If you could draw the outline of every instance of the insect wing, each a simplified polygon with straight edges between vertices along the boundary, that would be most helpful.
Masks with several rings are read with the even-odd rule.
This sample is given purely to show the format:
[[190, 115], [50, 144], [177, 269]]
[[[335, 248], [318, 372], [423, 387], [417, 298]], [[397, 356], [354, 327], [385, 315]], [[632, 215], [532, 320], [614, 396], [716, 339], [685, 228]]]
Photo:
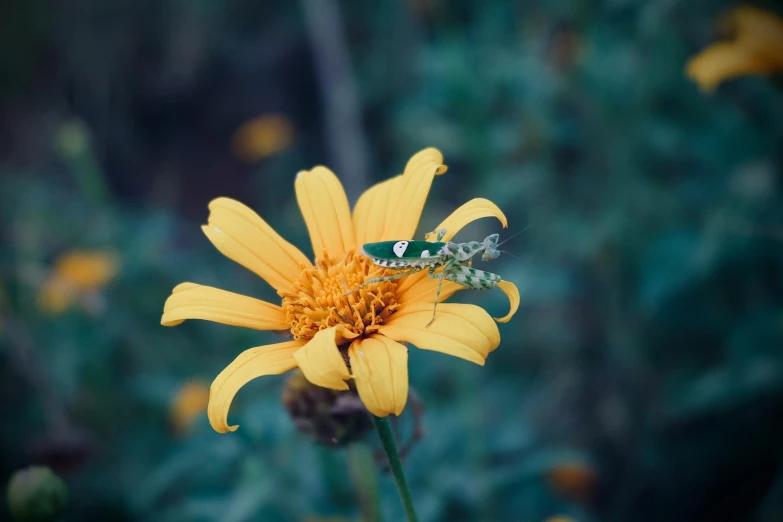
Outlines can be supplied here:
[[362, 250], [363, 254], [373, 259], [388, 260], [405, 260], [424, 259], [437, 256], [440, 251], [447, 243], [441, 242], [415, 241], [406, 241], [386, 241], [366, 244], [362, 246]]

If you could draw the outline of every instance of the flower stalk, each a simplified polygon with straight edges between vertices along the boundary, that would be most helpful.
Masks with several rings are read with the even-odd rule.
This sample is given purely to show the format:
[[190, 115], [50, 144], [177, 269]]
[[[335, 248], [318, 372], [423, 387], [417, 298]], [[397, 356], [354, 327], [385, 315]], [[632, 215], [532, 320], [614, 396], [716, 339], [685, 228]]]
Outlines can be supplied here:
[[385, 452], [405, 510], [408, 522], [418, 522], [410, 491], [402, 467], [402, 463], [399, 455], [394, 437], [387, 418], [383, 417], [372, 416], [373, 423], [379, 435], [384, 451]]

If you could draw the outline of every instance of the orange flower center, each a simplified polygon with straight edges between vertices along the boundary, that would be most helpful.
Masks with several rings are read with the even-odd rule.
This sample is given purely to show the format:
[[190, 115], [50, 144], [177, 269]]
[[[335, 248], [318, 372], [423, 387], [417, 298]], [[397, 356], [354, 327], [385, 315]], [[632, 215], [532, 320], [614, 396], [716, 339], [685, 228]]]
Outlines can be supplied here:
[[399, 307], [396, 296], [397, 280], [377, 282], [358, 288], [369, 279], [387, 275], [393, 272], [374, 265], [368, 258], [350, 250], [340, 262], [331, 262], [327, 254], [312, 267], [303, 271], [290, 292], [279, 292], [283, 298], [282, 305], [294, 339], [311, 339], [318, 331], [339, 325], [356, 334], [372, 333], [392, 313]]

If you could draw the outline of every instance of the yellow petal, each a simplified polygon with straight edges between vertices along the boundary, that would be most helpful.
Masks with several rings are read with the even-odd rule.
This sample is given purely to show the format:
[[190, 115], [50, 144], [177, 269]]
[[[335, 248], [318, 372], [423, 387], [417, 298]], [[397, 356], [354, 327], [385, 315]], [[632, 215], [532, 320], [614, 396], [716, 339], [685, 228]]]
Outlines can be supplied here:
[[[495, 217], [499, 219], [504, 229], [508, 226], [506, 217], [503, 213], [495, 204], [488, 200], [483, 198], [475, 198], [462, 205], [451, 214], [434, 229], [436, 232], [442, 229], [446, 229], [446, 234], [440, 241], [449, 241], [466, 225], [478, 219], [486, 217]], [[428, 233], [425, 239], [429, 241], [434, 241], [437, 236], [433, 233]]]
[[391, 413], [401, 415], [407, 401], [408, 393], [408, 349], [400, 343], [379, 335], [374, 335], [368, 338], [358, 339], [352, 343], [348, 351], [351, 364], [351, 371], [360, 397], [366, 408], [373, 414], [380, 417], [384, 417]]
[[769, 74], [783, 70], [783, 19], [770, 12], [750, 6], [741, 6], [731, 12], [724, 22], [724, 28], [734, 36], [733, 40], [713, 44], [691, 59], [686, 66], [686, 74], [697, 83], [706, 92], [712, 91], [723, 81], [739, 76], [753, 74]]
[[336, 338], [347, 333], [342, 326], [336, 326], [318, 332], [310, 341], [293, 355], [306, 378], [315, 385], [336, 390], [347, 390], [348, 386], [345, 382], [350, 376], [345, 361], [336, 344]]
[[729, 14], [727, 24], [735, 33], [737, 43], [763, 58], [776, 70], [783, 68], [783, 18], [772, 12], [747, 5], [736, 8]]
[[419, 152], [412, 157], [407, 164], [394, 196], [395, 200], [387, 209], [383, 237], [379, 240], [412, 239], [415, 233], [427, 197], [434, 177], [446, 171], [442, 155], [437, 149], [429, 148]]
[[356, 242], [360, 246], [367, 243], [377, 242], [383, 240], [387, 217], [391, 212], [391, 208], [397, 200], [397, 195], [402, 184], [402, 176], [396, 176], [373, 186], [362, 194], [356, 204], [353, 214], [353, 220]]
[[214, 430], [220, 433], [237, 430], [238, 425], [229, 426], [227, 422], [227, 416], [232, 401], [238, 390], [248, 382], [260, 376], [280, 374], [295, 368], [297, 364], [293, 355], [303, 346], [306, 341], [289, 341], [281, 343], [253, 348], [244, 351], [216, 377], [211, 386], [208, 406], [207, 410], [210, 423]]
[[505, 293], [509, 300], [510, 304], [510, 310], [508, 314], [501, 318], [495, 318], [496, 321], [503, 323], [508, 322], [518, 310], [520, 302], [520, 294], [518, 289], [515, 284], [505, 280], [498, 283], [498, 287]]
[[755, 74], [763, 74], [771, 71], [767, 61], [733, 42], [731, 43], [718, 43], [709, 47], [691, 59], [686, 65], [686, 74], [699, 85], [704, 92], [711, 92], [722, 82], [742, 75]]
[[318, 166], [309, 171], [302, 171], [298, 173], [295, 183], [296, 197], [310, 235], [313, 248], [316, 259], [323, 259], [325, 249], [331, 258], [339, 260], [347, 251], [356, 247], [350, 209], [346, 195], [338, 178], [328, 169], [322, 166]]
[[302, 266], [308, 267], [312, 266], [306, 256], [294, 246], [286, 241], [278, 234], [262, 219], [248, 207], [234, 200], [227, 198], [219, 198], [212, 201], [209, 206], [210, 212], [208, 224], [201, 228], [209, 239], [221, 253], [257, 274], [278, 291], [287, 291], [302, 272]]
[[482, 365], [487, 355], [499, 345], [500, 335], [496, 324], [486, 311], [476, 305], [460, 304], [439, 304], [435, 321], [427, 329], [426, 326], [432, 318], [432, 303], [417, 302], [403, 307], [390, 318], [387, 323], [379, 327], [378, 332], [400, 342], [409, 342], [421, 349], [438, 351]]
[[259, 330], [280, 330], [287, 329], [289, 325], [285, 322], [285, 315], [281, 307], [249, 297], [212, 287], [199, 285], [194, 283], [182, 283], [173, 289], [172, 294], [165, 303], [161, 324], [165, 326], [175, 326], [188, 319], [199, 319], [212, 321], [228, 325], [244, 327]]
[[[438, 280], [428, 277], [427, 273], [423, 271], [402, 279], [398, 286], [397, 293], [397, 299], [401, 306], [411, 303], [423, 301], [430, 303], [434, 303], [437, 292]], [[439, 302], [444, 301], [460, 290], [464, 289], [463, 286], [451, 281], [444, 280], [440, 292]]]

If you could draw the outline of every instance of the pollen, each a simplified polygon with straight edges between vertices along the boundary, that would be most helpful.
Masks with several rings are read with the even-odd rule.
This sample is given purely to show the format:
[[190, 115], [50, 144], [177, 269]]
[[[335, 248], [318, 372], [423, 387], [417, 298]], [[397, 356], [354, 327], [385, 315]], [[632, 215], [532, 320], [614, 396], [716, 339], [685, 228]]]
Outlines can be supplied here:
[[356, 335], [371, 334], [399, 307], [397, 300], [397, 284], [395, 280], [374, 283], [358, 288], [369, 279], [385, 276], [393, 272], [374, 265], [370, 259], [350, 250], [341, 261], [331, 261], [327, 254], [311, 268], [305, 269], [294, 284], [291, 292], [279, 292], [282, 298], [282, 305], [294, 339], [311, 339], [318, 331], [339, 325]]

